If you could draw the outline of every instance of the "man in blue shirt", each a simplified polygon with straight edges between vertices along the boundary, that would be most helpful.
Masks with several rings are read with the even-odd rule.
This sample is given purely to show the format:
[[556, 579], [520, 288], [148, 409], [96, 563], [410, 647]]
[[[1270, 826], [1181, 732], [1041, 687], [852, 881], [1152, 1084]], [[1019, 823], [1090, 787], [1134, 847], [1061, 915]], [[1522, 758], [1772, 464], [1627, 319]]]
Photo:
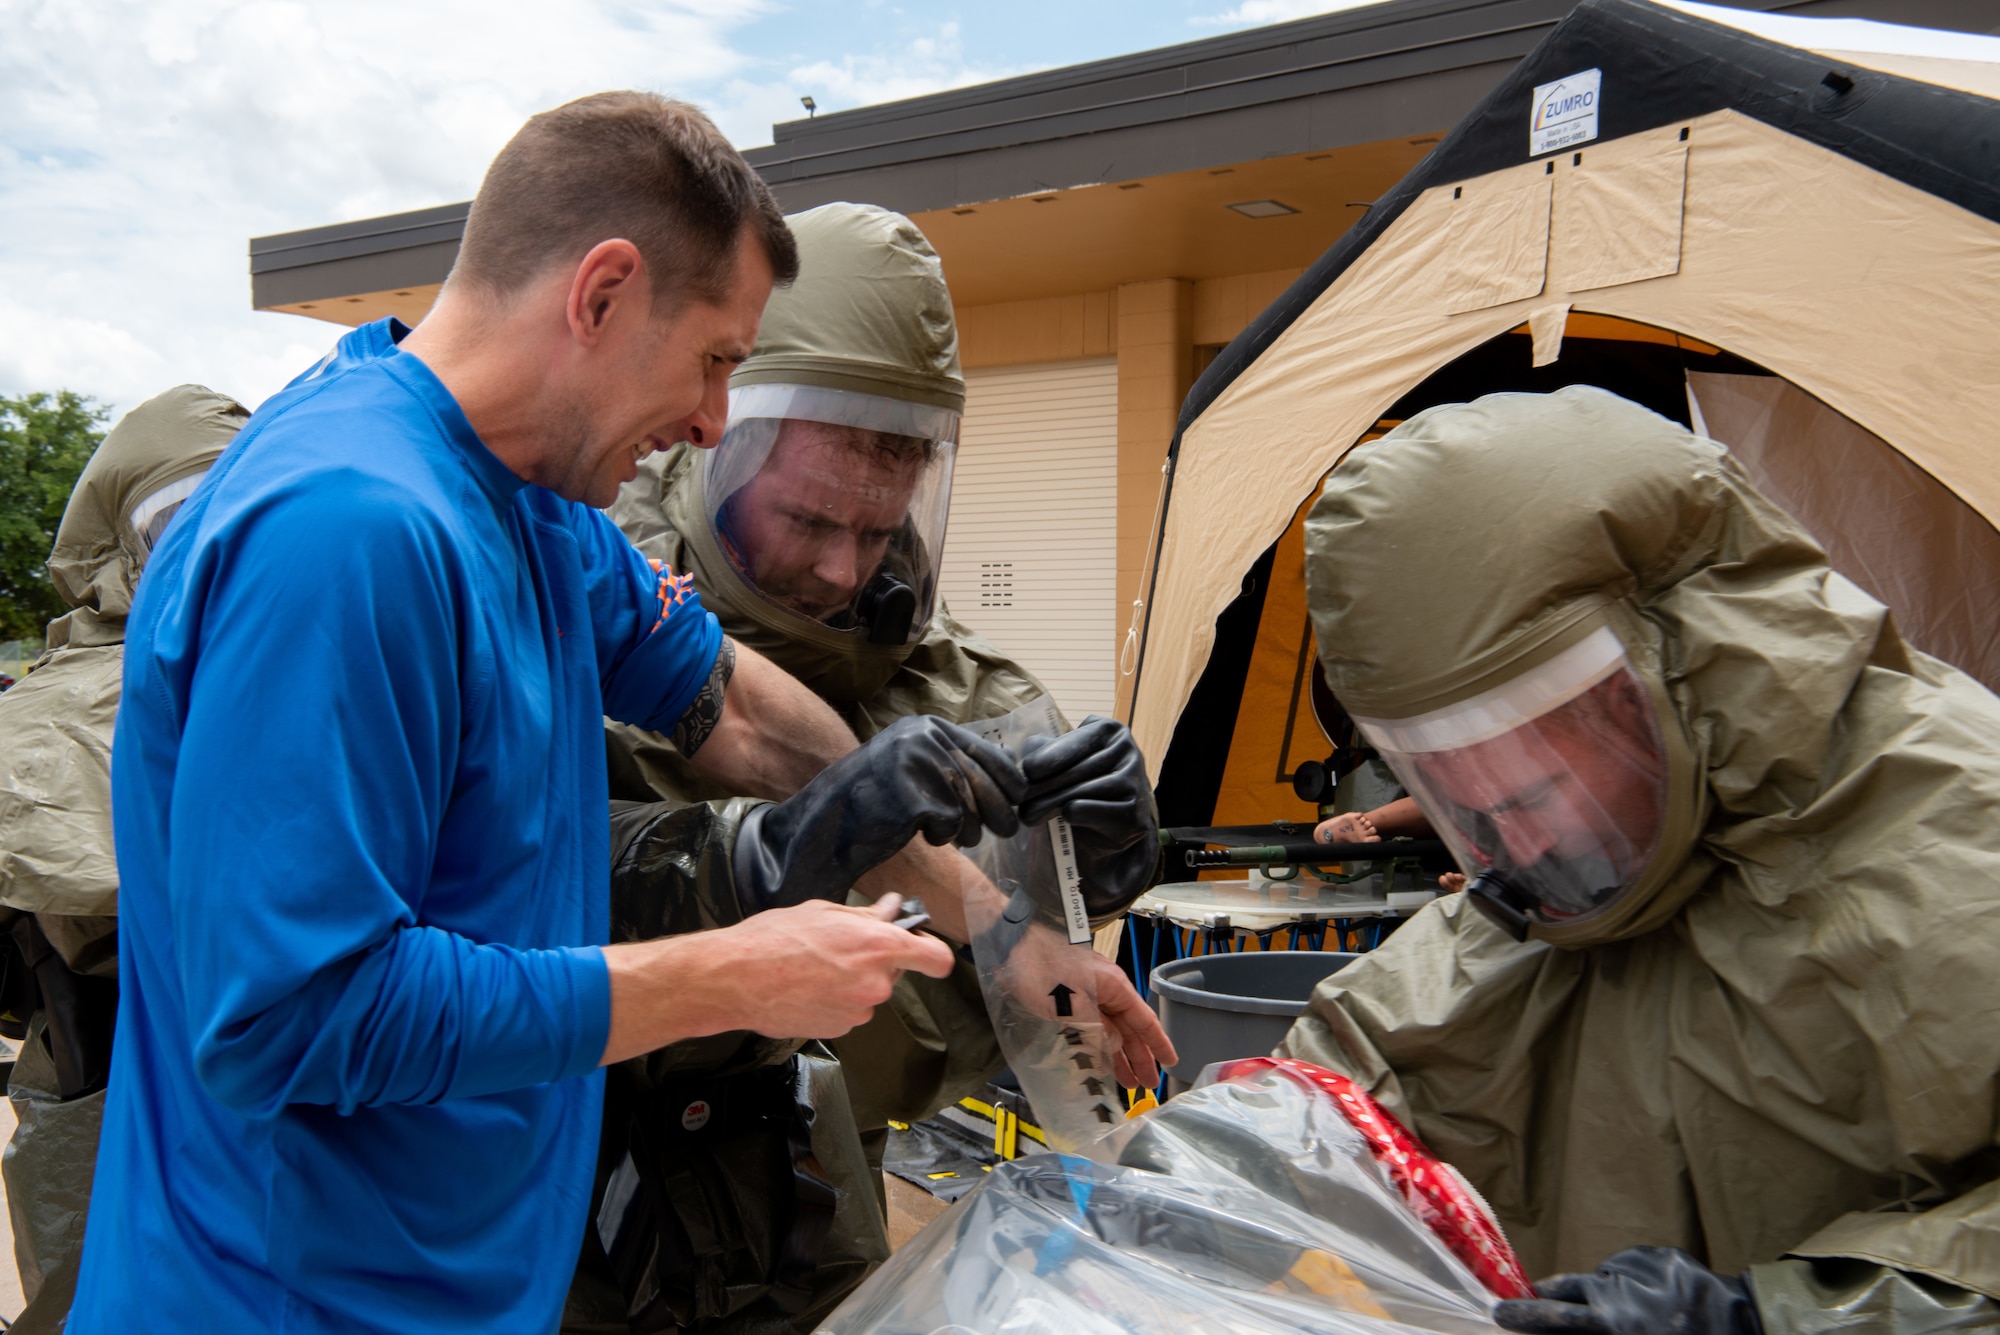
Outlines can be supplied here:
[[[651, 448], [720, 437], [729, 371], [749, 353], [771, 284], [792, 277], [796, 252], [767, 190], [697, 111], [647, 94], [604, 94], [538, 116], [501, 152], [474, 203], [457, 267], [431, 316], [395, 350], [384, 324], [265, 404], [189, 501], [154, 558], [131, 618], [113, 792], [125, 937], [119, 1034], [73, 1330], [533, 1331], [554, 1329], [592, 1182], [603, 1063], [725, 1029], [825, 1038], [863, 1021], [906, 968], [942, 976], [953, 962], [943, 943], [897, 930], [878, 912], [818, 902], [764, 913], [717, 932], [608, 947], [603, 714], [673, 734], [697, 767], [737, 791], [782, 798], [810, 782], [841, 836], [819, 843], [865, 871], [919, 831], [935, 844], [1010, 827], [1022, 780], [1007, 758], [936, 730], [877, 739], [863, 752], [826, 706], [764, 660], [730, 646], [681, 575], [651, 568], [599, 512]], [[865, 803], [825, 801], [829, 789], [893, 799], [893, 820]]]

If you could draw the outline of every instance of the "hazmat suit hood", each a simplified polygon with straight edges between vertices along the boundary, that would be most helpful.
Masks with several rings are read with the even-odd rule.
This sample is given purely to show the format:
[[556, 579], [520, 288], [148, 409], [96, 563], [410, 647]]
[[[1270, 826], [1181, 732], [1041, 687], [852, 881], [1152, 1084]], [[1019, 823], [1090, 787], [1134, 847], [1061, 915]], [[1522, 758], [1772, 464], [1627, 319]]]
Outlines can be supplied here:
[[111, 431], [87, 463], [65, 509], [47, 568], [58, 593], [75, 611], [51, 625], [50, 644], [120, 642], [141, 571], [166, 523], [249, 417], [243, 406], [202, 386], [184, 384], [133, 408]]
[[[842, 402], [889, 405], [954, 421], [965, 403], [953, 312], [938, 256], [913, 222], [899, 214], [872, 206], [836, 202], [787, 218], [801, 251], [801, 277], [792, 287], [775, 291], [765, 311], [754, 353], [732, 377], [732, 428], [746, 394], [767, 400], [787, 390], [823, 391]], [[647, 458], [613, 504], [609, 514], [638, 546], [688, 574], [732, 637], [766, 655], [835, 705], [870, 699], [898, 673], [930, 631], [935, 598], [903, 642], [884, 644], [793, 612], [762, 595], [726, 553], [713, 521], [722, 499], [711, 494], [711, 475], [736, 445], [733, 428], [714, 452], [699, 452], [684, 444]], [[950, 488], [947, 468], [942, 495], [931, 496], [936, 520], [915, 537], [934, 588]], [[670, 536], [676, 553], [652, 552], [647, 543]]]
[[136, 407], [114, 427], [87, 463], [65, 509], [48, 567], [60, 595], [75, 609], [50, 624], [47, 653], [20, 682], [0, 698], [0, 904], [48, 916], [44, 927], [72, 967], [84, 971], [98, 933], [72, 943], [70, 929], [87, 919], [115, 913], [117, 882], [110, 817], [110, 755], [122, 677], [125, 621], [143, 565], [169, 518], [250, 415], [241, 405], [204, 387], [177, 387]]
[[871, 206], [837, 202], [788, 218], [800, 250], [801, 277], [770, 299], [752, 356], [732, 375], [728, 427], [692, 476], [704, 522], [685, 531], [711, 574], [704, 598], [725, 601], [767, 630], [852, 662], [861, 677], [885, 680], [921, 635], [935, 606], [964, 392], [951, 304], [940, 261], [921, 232], [907, 217]]
[[[1768, 589], [1780, 573], [1811, 582], [1829, 577], [1823, 554], [1794, 522], [1760, 495], [1718, 445], [1605, 391], [1576, 386], [1553, 395], [1499, 395], [1421, 413], [1378, 441], [1357, 449], [1335, 470], [1306, 524], [1306, 571], [1314, 629], [1330, 688], [1355, 717], [1397, 723], [1438, 717], [1468, 700], [1491, 700], [1496, 689], [1550, 672], [1602, 642], [1620, 649], [1650, 701], [1658, 733], [1660, 815], [1645, 866], [1613, 902], [1568, 922], [1533, 921], [1533, 935], [1569, 947], [1639, 935], [1666, 922], [1709, 875], [1715, 854], [1699, 841], [1717, 791], [1702, 737], [1739, 736], [1744, 715], [1769, 723], [1768, 705], [1741, 697], [1751, 679], [1714, 663], [1690, 675], [1683, 630]], [[1809, 767], [1842, 700], [1835, 695], [1798, 703], [1783, 744]], [[1810, 653], [1819, 653], [1819, 635], [1848, 629], [1830, 608], [1822, 628], [1786, 618]], [[1785, 672], [1788, 644], [1766, 637], [1763, 670]], [[1902, 643], [1887, 626], [1881, 653], [1903, 662]], [[1740, 782], [1777, 757], [1764, 754]]]
[[763, 384], [809, 385], [869, 394], [962, 412], [965, 396], [952, 303], [937, 254], [916, 224], [901, 214], [875, 206], [842, 202], [825, 205], [785, 218], [799, 247], [801, 273], [794, 285], [774, 292], [763, 314], [754, 353], [731, 375], [732, 390]]
[[[1899, 1271], [2000, 1298], [2000, 1182], [1994, 1181], [2000, 1062], [1989, 1022], [2000, 1000], [2000, 700], [1964, 674], [1906, 646], [1886, 608], [1834, 571], [1797, 523], [1762, 496], [1722, 447], [1604, 391], [1576, 387], [1549, 396], [1501, 395], [1421, 413], [1337, 466], [1306, 524], [1306, 576], [1317, 644], [1333, 690], [1358, 716], [1410, 721], [1529, 675], [1607, 630], [1652, 695], [1664, 752], [1665, 812], [1652, 859], [1627, 894], [1603, 911], [1511, 940], [1457, 894], [1412, 917], [1383, 947], [1321, 986], [1280, 1050], [1354, 1074], [1470, 1178], [1501, 1214], [1532, 1273], [1587, 1269], [1628, 1245], [1680, 1245], [1723, 1272], [1752, 1267], [1767, 1330], [1820, 1329], [1781, 1315], [1851, 1303], [1854, 1328], [1917, 1329], [1888, 1314], [1942, 1300], [1894, 1279]], [[1813, 1271], [1783, 1257], [1840, 1258], [1844, 1269]]]

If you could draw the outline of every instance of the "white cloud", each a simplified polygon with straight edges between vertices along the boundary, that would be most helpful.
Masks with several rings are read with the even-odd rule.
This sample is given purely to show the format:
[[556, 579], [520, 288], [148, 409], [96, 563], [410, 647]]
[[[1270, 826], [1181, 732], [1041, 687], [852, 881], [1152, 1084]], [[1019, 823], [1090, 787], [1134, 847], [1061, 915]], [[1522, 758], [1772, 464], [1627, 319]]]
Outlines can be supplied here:
[[1188, 21], [1196, 26], [1245, 27], [1265, 25], [1366, 6], [1380, 0], [1243, 0], [1236, 7], [1218, 14], [1193, 17]]
[[744, 42], [744, 29], [781, 9], [776, 0], [33, 0], [0, 1], [0, 394], [65, 387], [105, 398], [121, 411], [179, 381], [197, 380], [256, 404], [319, 356], [341, 331], [325, 323], [249, 310], [248, 237], [468, 199], [490, 157], [528, 114], [607, 86], [652, 88], [701, 102], [738, 144], [768, 142], [770, 122], [798, 116], [797, 92], [812, 91], [824, 109], [910, 95], [996, 76], [963, 60], [951, 24], [884, 52], [858, 27], [854, 50], [802, 65], [759, 58]]
[[962, 54], [958, 24], [948, 22], [940, 26], [936, 36], [911, 39], [902, 49], [890, 54], [843, 55], [836, 60], [822, 60], [794, 67], [789, 73], [789, 85], [810, 91], [821, 107], [866, 105], [989, 81], [1016, 71], [967, 66]]

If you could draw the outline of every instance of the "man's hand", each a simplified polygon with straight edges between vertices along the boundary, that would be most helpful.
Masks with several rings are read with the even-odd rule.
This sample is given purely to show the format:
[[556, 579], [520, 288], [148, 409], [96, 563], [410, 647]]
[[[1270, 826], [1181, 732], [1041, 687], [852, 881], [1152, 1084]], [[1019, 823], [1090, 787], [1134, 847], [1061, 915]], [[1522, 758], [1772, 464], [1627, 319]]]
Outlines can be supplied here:
[[1178, 1056], [1151, 1007], [1141, 1000], [1122, 968], [1087, 946], [1072, 945], [1048, 925], [1038, 922], [1028, 926], [993, 976], [997, 983], [1022, 1010], [1052, 1023], [1061, 1019], [1051, 994], [1058, 983], [1070, 987], [1068, 1018], [1083, 1022], [1102, 1021], [1110, 1044], [1114, 1075], [1124, 1088], [1151, 1087], [1159, 1082], [1158, 1066], [1177, 1064]]
[[1123, 1088], [1152, 1088], [1158, 1085], [1160, 1068], [1178, 1064], [1178, 1055], [1153, 1009], [1141, 999], [1128, 975], [1115, 963], [1092, 950], [1092, 978], [1095, 986], [1098, 1009], [1117, 1047], [1114, 1057], [1114, 1073]]
[[891, 926], [902, 900], [892, 893], [868, 909], [853, 908], [816, 901], [761, 913], [729, 928], [607, 947], [604, 952], [611, 983], [611, 1025], [602, 1064], [625, 1060], [687, 1038], [741, 1029], [779, 1038], [835, 1038], [860, 1025], [889, 997], [897, 976], [909, 970], [940, 978], [950, 975], [956, 959], [942, 940]]
[[841, 900], [860, 877], [892, 858], [919, 833], [933, 846], [974, 844], [988, 827], [1005, 837], [1020, 828], [1014, 807], [1026, 783], [1007, 751], [937, 717], [913, 716], [899, 719], [864, 746], [839, 759], [787, 801], [751, 811], [738, 831], [733, 860], [739, 899], [747, 913], [812, 899]]
[[1143, 756], [1126, 725], [1102, 716], [1089, 716], [1081, 726], [1064, 735], [1031, 737], [1022, 746], [1021, 769], [1029, 784], [1021, 805], [1021, 820], [1035, 825], [1060, 812], [1074, 831], [1086, 911], [1093, 920], [1118, 913], [1152, 886], [1160, 855], [1155, 814]]
[[1494, 1310], [1494, 1321], [1503, 1328], [1532, 1335], [1653, 1335], [1654, 1331], [1679, 1335], [1762, 1335], [1762, 1325], [1745, 1279], [1718, 1275], [1679, 1249], [1646, 1246], [1628, 1249], [1611, 1256], [1591, 1275], [1559, 1275], [1537, 1284], [1538, 1299], [1502, 1301]]

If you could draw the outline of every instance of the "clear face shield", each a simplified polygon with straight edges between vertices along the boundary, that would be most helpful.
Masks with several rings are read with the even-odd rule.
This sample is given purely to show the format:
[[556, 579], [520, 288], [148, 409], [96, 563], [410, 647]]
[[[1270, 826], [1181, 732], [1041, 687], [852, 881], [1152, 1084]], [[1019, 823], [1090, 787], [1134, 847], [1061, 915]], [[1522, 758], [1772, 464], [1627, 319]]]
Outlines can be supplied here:
[[1466, 701], [1406, 720], [1355, 719], [1409, 789], [1473, 880], [1467, 890], [1476, 905], [1519, 940], [1532, 922], [1565, 923], [1604, 908], [1640, 880], [1658, 844], [1667, 808], [1668, 763], [1651, 695], [1611, 630], [1600, 628], [1578, 644], [1516, 678]]
[[883, 645], [902, 645], [920, 638], [935, 606], [960, 415], [956, 410], [835, 388], [760, 383], [731, 391], [729, 427], [704, 460], [708, 515], [720, 547], [740, 576], [771, 604], [806, 620]]
[[179, 508], [196, 490], [207, 472], [205, 468], [200, 472], [176, 480], [146, 495], [131, 509], [128, 519], [139, 545], [141, 558], [149, 559]]

